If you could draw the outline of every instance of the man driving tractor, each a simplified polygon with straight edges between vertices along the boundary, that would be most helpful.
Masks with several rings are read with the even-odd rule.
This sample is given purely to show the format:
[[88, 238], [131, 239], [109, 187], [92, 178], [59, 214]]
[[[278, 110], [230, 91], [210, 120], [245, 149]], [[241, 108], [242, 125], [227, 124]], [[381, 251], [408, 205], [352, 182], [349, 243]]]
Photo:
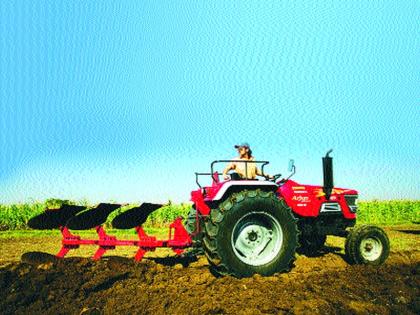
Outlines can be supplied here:
[[[255, 179], [257, 175], [267, 177], [271, 179], [273, 177], [267, 174], [263, 174], [253, 161], [256, 159], [252, 155], [252, 150], [247, 142], [241, 144], [233, 146], [238, 150], [239, 156], [235, 158], [233, 158], [234, 162], [229, 163], [223, 172], [223, 176], [225, 180], [232, 179], [232, 180], [245, 179]], [[234, 170], [236, 172], [229, 175], [227, 174], [230, 170]], [[244, 162], [246, 161], [252, 161], [250, 162]]]

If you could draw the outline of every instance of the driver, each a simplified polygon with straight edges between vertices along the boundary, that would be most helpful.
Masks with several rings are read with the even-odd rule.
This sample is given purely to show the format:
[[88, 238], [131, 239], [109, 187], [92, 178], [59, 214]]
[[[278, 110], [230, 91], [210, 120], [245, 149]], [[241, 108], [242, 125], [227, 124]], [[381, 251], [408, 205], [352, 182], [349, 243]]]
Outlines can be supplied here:
[[239, 156], [231, 160], [235, 160], [226, 166], [223, 172], [223, 176], [225, 180], [229, 179], [229, 176], [227, 173], [231, 170], [236, 171], [230, 177], [232, 179], [255, 179], [257, 175], [267, 177], [271, 179], [274, 178], [267, 174], [263, 174], [256, 165], [255, 163], [250, 163], [238, 162], [241, 161], [253, 161], [256, 159], [252, 155], [252, 150], [247, 142], [234, 146], [238, 151]]

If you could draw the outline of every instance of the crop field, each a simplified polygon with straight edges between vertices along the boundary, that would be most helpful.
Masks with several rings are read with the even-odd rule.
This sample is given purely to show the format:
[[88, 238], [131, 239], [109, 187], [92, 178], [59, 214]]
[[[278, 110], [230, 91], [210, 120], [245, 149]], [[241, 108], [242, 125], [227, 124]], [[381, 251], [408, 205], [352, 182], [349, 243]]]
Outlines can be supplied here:
[[[297, 254], [291, 271], [267, 277], [255, 276], [244, 279], [229, 277], [216, 277], [210, 271], [205, 256], [176, 255], [166, 248], [147, 253], [142, 263], [135, 263], [132, 258], [135, 252], [133, 248], [118, 248], [107, 253], [102, 260], [95, 262], [90, 259], [96, 249], [91, 245], [73, 251], [63, 260], [54, 257], [60, 247], [60, 231], [34, 231], [26, 228], [26, 220], [45, 209], [57, 207], [61, 201], [49, 200], [42, 203], [0, 206], [0, 314], [7, 314], [420, 314], [420, 246], [419, 201], [379, 201], [361, 202], [358, 223], [369, 223], [381, 225], [390, 237], [391, 253], [385, 264], [381, 266], [350, 265], [344, 254], [344, 238], [328, 236], [325, 246], [316, 255], [308, 256]], [[167, 237], [167, 223], [175, 217], [188, 213], [190, 206], [169, 204], [151, 215], [146, 224], [146, 231], [160, 238]], [[109, 234], [128, 239], [136, 237], [132, 230], [124, 231], [107, 228]], [[82, 231], [80, 235], [94, 237], [94, 231]]]

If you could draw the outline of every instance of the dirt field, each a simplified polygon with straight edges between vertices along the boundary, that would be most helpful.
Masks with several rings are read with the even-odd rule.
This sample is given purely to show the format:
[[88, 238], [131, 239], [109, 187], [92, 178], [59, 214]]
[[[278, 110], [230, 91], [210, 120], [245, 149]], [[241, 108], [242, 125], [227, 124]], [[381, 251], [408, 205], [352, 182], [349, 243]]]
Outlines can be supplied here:
[[409, 229], [387, 228], [391, 240], [392, 252], [386, 263], [382, 267], [350, 266], [345, 260], [342, 249], [342, 239], [329, 237], [324, 251], [316, 257], [298, 256], [292, 272], [266, 277], [256, 276], [246, 279], [238, 279], [230, 277], [216, 278], [209, 271], [206, 259], [202, 257], [196, 259], [169, 256], [169, 251], [150, 253], [140, 264], [127, 257], [132, 255], [132, 250], [109, 252], [120, 257], [108, 256], [97, 263], [84, 256], [94, 253], [94, 249], [76, 251], [68, 258], [59, 261], [50, 255], [27, 253], [20, 259], [21, 254], [27, 251], [41, 251], [55, 253], [59, 245], [45, 245], [59, 242], [59, 236], [46, 236], [10, 238], [1, 237], [0, 298], [0, 314], [7, 314], [298, 314], [420, 314], [420, 228], [414, 225]]

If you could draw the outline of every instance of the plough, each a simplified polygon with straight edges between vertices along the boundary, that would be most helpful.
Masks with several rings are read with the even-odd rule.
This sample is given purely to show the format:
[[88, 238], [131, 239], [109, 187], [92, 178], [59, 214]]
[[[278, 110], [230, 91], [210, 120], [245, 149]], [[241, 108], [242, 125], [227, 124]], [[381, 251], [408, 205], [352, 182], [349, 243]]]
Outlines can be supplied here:
[[[119, 204], [100, 203], [97, 207], [86, 210], [86, 206], [64, 205], [57, 209], [46, 210], [41, 214], [30, 219], [28, 223], [29, 227], [36, 229], [60, 229], [62, 236], [62, 247], [56, 255], [59, 258], [63, 258], [71, 250], [79, 248], [82, 245], [94, 245], [99, 246], [92, 258], [97, 261], [109, 250], [115, 249], [118, 246], [134, 246], [138, 248], [134, 258], [137, 262], [142, 260], [146, 252], [153, 251], [157, 248], [165, 247], [170, 248], [178, 255], [183, 253], [186, 248], [192, 246], [192, 240], [190, 236], [183, 226], [181, 217], [177, 218], [170, 224], [168, 239], [159, 241], [156, 237], [148, 235], [144, 230], [142, 226], [152, 212], [162, 207], [161, 204], [144, 203], [139, 206], [128, 210], [116, 216], [112, 221], [112, 226], [117, 229], [135, 229], [138, 239], [134, 240], [119, 240], [116, 236], [108, 235], [103, 226], [110, 214], [122, 206]], [[81, 236], [73, 234], [70, 230], [87, 230], [90, 229], [95, 229], [98, 236], [98, 239], [83, 239]]]

